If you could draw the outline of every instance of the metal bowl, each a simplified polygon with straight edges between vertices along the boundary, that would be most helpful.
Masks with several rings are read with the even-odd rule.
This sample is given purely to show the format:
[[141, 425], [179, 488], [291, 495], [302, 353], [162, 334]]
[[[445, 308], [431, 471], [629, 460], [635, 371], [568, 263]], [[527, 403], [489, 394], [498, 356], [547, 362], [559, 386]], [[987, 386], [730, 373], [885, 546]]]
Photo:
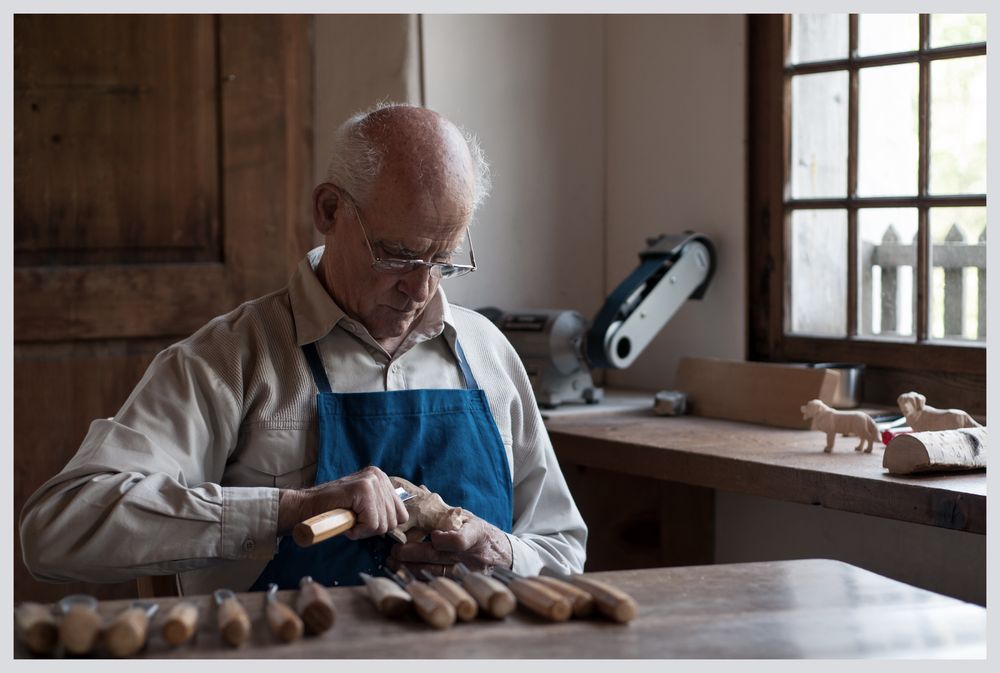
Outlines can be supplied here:
[[814, 368], [832, 369], [839, 373], [839, 382], [834, 394], [831, 406], [836, 409], [845, 409], [856, 408], [860, 403], [865, 365], [860, 363], [840, 363], [829, 362], [825, 363], [814, 363], [807, 366]]

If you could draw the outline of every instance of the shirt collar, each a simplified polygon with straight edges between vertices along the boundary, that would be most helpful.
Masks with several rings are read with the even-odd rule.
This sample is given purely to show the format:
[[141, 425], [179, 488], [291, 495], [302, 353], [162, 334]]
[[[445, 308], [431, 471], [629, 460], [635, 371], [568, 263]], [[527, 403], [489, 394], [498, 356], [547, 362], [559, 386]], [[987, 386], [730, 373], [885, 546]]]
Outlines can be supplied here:
[[[331, 332], [342, 320], [351, 320], [323, 286], [316, 272], [325, 247], [320, 246], [310, 251], [297, 267], [288, 284], [289, 299], [296, 332], [296, 339], [299, 346], [317, 341]], [[452, 311], [440, 284], [435, 295], [425, 308], [415, 332], [422, 335], [418, 340], [433, 338], [443, 332], [450, 346], [454, 349], [455, 331]]]

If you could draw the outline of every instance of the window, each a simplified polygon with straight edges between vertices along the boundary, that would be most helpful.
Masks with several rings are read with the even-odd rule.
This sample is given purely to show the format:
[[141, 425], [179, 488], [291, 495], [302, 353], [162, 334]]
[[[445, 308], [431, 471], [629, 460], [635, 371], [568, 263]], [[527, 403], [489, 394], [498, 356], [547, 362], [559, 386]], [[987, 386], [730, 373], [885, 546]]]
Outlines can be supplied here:
[[797, 14], [750, 17], [750, 183], [750, 354], [754, 359], [804, 361], [860, 361], [876, 371], [869, 400], [892, 403], [901, 386], [927, 388], [947, 379], [947, 386], [963, 389], [967, 406], [985, 409], [986, 242], [986, 16], [970, 14]]

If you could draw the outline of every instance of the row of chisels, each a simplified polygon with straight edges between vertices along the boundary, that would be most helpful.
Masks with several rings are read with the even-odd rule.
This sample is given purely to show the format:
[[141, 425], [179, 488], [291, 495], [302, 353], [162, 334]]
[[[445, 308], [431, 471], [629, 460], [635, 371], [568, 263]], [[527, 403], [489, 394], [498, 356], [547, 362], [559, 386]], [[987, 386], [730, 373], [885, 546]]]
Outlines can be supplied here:
[[[435, 576], [423, 571], [420, 579], [406, 568], [376, 576], [361, 574], [368, 595], [379, 614], [400, 619], [412, 614], [435, 629], [446, 629], [458, 622], [469, 622], [480, 616], [502, 621], [519, 607], [552, 623], [598, 615], [624, 625], [638, 616], [635, 599], [613, 586], [582, 575], [525, 577], [500, 567], [487, 575], [456, 563], [452, 577]], [[18, 636], [33, 655], [134, 657], [146, 646], [154, 619], [165, 644], [177, 648], [192, 640], [198, 632], [201, 609], [192, 599], [180, 599], [159, 614], [159, 603], [137, 600], [109, 618], [98, 610], [97, 600], [89, 595], [66, 596], [51, 609], [36, 603], [22, 603], [15, 608], [15, 626]], [[309, 577], [302, 577], [297, 596], [288, 604], [277, 597], [278, 585], [270, 585], [264, 597], [263, 612], [274, 639], [288, 644], [306, 635], [322, 634], [334, 626], [336, 615], [329, 590]], [[235, 592], [221, 588], [213, 593], [212, 607], [219, 638], [227, 646], [238, 647], [251, 638], [253, 621]]]
[[[15, 607], [15, 628], [21, 640], [33, 654], [47, 656], [67, 655], [82, 656], [103, 652], [112, 657], [130, 657], [140, 653], [147, 641], [152, 620], [160, 605], [151, 601], [136, 601], [106, 622], [98, 610], [97, 599], [79, 594], [65, 597], [51, 609], [37, 603], [26, 602]], [[284, 642], [291, 642], [304, 634], [317, 635], [333, 627], [336, 615], [328, 590], [307, 576], [302, 578], [294, 608], [277, 599], [277, 585], [271, 584], [266, 595], [264, 607], [268, 624], [275, 637]], [[237, 648], [251, 637], [253, 620], [234, 592], [227, 589], [218, 589], [213, 595], [217, 625], [222, 642]], [[173, 605], [166, 613], [160, 627], [163, 640], [171, 646], [180, 646], [190, 641], [198, 630], [200, 609], [193, 601], [181, 600]]]

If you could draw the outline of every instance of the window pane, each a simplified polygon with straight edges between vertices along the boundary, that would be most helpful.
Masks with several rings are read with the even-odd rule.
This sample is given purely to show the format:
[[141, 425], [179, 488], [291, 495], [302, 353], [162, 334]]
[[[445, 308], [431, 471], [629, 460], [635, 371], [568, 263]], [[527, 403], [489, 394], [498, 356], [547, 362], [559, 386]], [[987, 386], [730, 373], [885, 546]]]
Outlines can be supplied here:
[[917, 190], [918, 146], [918, 64], [908, 64], [860, 69], [859, 75], [859, 100], [858, 195], [865, 196], [915, 195]]
[[912, 208], [894, 209], [863, 209], [858, 211], [858, 268], [860, 276], [858, 287], [859, 295], [857, 303], [859, 313], [858, 328], [860, 336], [910, 336], [914, 335], [915, 297], [916, 237], [918, 226], [918, 212]]
[[956, 207], [952, 208], [933, 208], [928, 211], [931, 233], [930, 333], [933, 338], [946, 339], [966, 339], [984, 341], [986, 333], [986, 288], [985, 277], [986, 255], [986, 207]]
[[792, 77], [792, 159], [791, 176], [792, 198], [831, 197], [846, 197], [847, 181], [847, 153], [848, 141], [847, 128], [848, 78], [846, 71]]
[[916, 51], [919, 47], [919, 23], [917, 14], [859, 14], [858, 56], [862, 56], [910, 51]]
[[987, 20], [985, 14], [932, 14], [930, 18], [930, 46], [933, 48], [961, 44], [983, 42], [987, 41]]
[[846, 337], [847, 251], [847, 216], [844, 210], [822, 210], [800, 211], [792, 212], [791, 223], [791, 333]]
[[847, 14], [794, 14], [792, 18], [792, 30], [789, 57], [792, 64], [814, 61], [847, 58], [849, 43]]
[[933, 194], [986, 193], [986, 139], [987, 119], [986, 56], [938, 60], [931, 63], [931, 82], [929, 191]]

